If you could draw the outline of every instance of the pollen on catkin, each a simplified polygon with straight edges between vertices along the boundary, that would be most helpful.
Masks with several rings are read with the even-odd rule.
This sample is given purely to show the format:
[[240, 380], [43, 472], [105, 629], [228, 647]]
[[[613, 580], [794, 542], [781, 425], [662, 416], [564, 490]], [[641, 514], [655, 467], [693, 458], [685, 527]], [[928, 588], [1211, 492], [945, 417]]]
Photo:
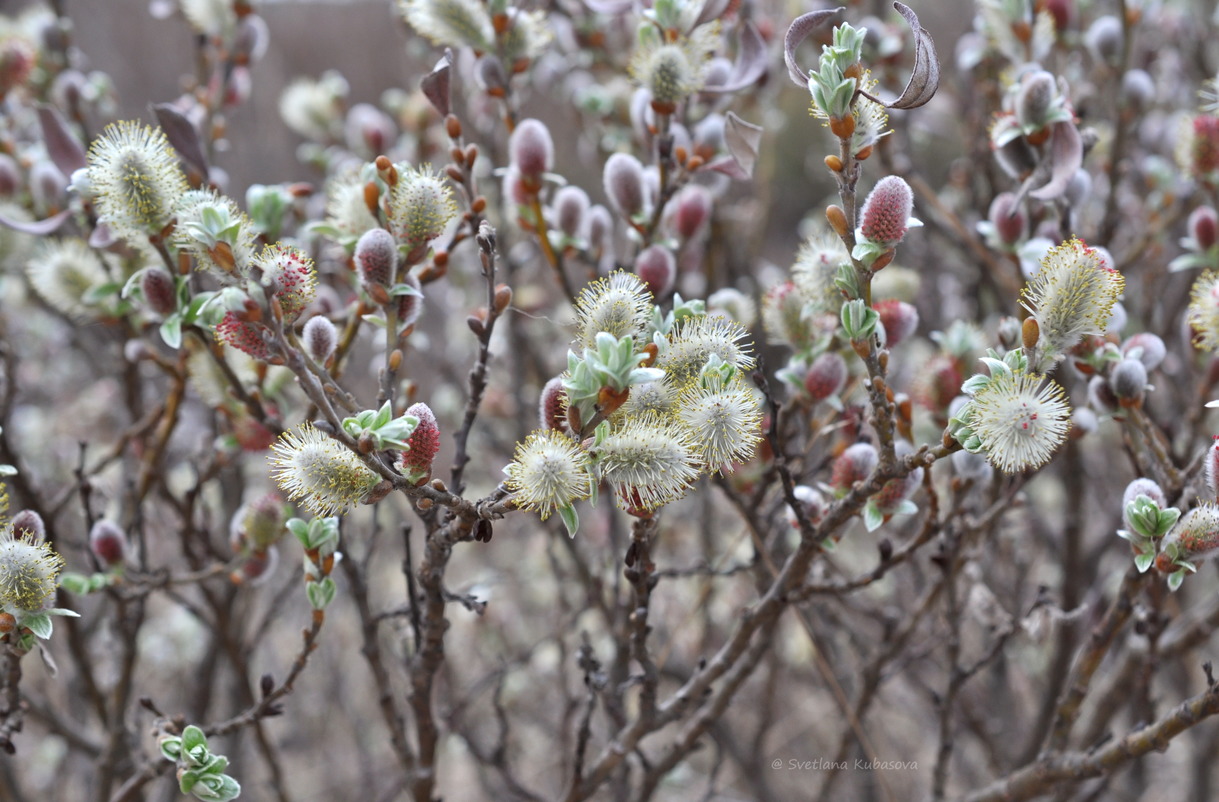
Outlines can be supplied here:
[[421, 35], [437, 45], [457, 48], [470, 47], [476, 50], [487, 50], [495, 37], [492, 21], [485, 5], [477, 0], [399, 0], [398, 6], [406, 21]]
[[273, 455], [269, 460], [272, 468], [272, 478], [291, 500], [300, 500], [314, 516], [329, 516], [345, 513], [353, 506], [363, 501], [379, 480], [376, 474], [359, 460], [357, 456], [339, 443], [310, 424], [305, 423], [283, 434], [272, 447]]
[[64, 565], [64, 559], [45, 542], [40, 542], [27, 534], [14, 534], [12, 526], [6, 526], [0, 537], [0, 610], [20, 619], [22, 614], [37, 613], [47, 608], [58, 585], [58, 576]]
[[46, 238], [26, 267], [27, 276], [35, 292], [49, 305], [65, 315], [77, 318], [87, 317], [93, 311], [86, 299], [93, 288], [100, 286], [110, 280], [103, 266], [103, 255], [89, 247], [84, 241], [78, 238], [66, 238], [58, 239]]
[[597, 463], [601, 478], [614, 486], [619, 507], [626, 510], [652, 510], [682, 497], [700, 474], [698, 466], [702, 464], [702, 456], [690, 430], [665, 419], [650, 415], [641, 415], [627, 420], [597, 446]]
[[115, 234], [134, 243], [161, 232], [173, 218], [175, 205], [189, 187], [175, 153], [162, 130], [131, 121], [121, 121], [109, 125], [92, 145], [88, 153], [88, 179], [92, 187], [99, 213]]
[[662, 348], [655, 367], [664, 370], [674, 382], [680, 385], [697, 377], [712, 355], [741, 371], [751, 370], [755, 363], [747, 348], [748, 331], [734, 321], [718, 316], [701, 315], [686, 319], [677, 325], [666, 346]]
[[1212, 352], [1219, 351], [1219, 273], [1207, 270], [1196, 279], [1191, 291], [1191, 301], [1188, 308], [1187, 319], [1196, 336], [1196, 343], [1200, 349]]
[[1118, 271], [1106, 267], [1101, 254], [1078, 239], [1071, 239], [1050, 250], [1042, 260], [1040, 270], [1030, 279], [1023, 292], [1022, 304], [1036, 319], [1040, 329], [1039, 347], [1050, 356], [1062, 355], [1086, 336], [1103, 334], [1118, 297], [1124, 288], [1124, 279]]
[[718, 32], [718, 24], [697, 27], [691, 35], [672, 42], [651, 41], [640, 45], [633, 56], [629, 66], [630, 75], [650, 93], [653, 101], [663, 104], [676, 104], [689, 95], [701, 90], [705, 82], [710, 53], [714, 51]]
[[605, 331], [618, 339], [625, 336], [640, 337], [647, 323], [651, 309], [652, 296], [643, 280], [637, 275], [618, 270], [609, 276], [594, 282], [583, 289], [575, 302], [579, 320], [579, 334], [577, 340], [583, 348], [596, 348], [596, 335]]
[[388, 208], [391, 230], [398, 240], [413, 248], [424, 244], [440, 235], [458, 212], [451, 189], [442, 177], [426, 169], [417, 169], [404, 162], [395, 166], [400, 177], [389, 193]]
[[554, 429], [536, 430], [517, 446], [514, 459], [504, 470], [507, 477], [505, 485], [513, 494], [513, 502], [516, 507], [538, 512], [542, 520], [546, 520], [552, 512], [589, 497], [593, 489], [593, 478], [589, 470], [590, 455], [570, 436]]
[[710, 472], [720, 472], [730, 469], [731, 463], [748, 461], [754, 454], [760, 440], [761, 410], [758, 400], [738, 372], [732, 381], [722, 388], [691, 384], [675, 406], [679, 423], [689, 430], [695, 442], [699, 443], [703, 467]]
[[312, 258], [293, 247], [276, 243], [264, 247], [253, 261], [254, 265], [262, 270], [262, 283], [270, 288], [273, 296], [279, 303], [286, 321], [292, 321], [315, 299], [317, 290], [317, 277]]
[[1060, 385], [1037, 374], [1022, 372], [999, 373], [974, 396], [971, 405], [971, 424], [991, 464], [1005, 473], [1014, 473], [1042, 466], [1065, 439], [1070, 427], [1070, 409]]

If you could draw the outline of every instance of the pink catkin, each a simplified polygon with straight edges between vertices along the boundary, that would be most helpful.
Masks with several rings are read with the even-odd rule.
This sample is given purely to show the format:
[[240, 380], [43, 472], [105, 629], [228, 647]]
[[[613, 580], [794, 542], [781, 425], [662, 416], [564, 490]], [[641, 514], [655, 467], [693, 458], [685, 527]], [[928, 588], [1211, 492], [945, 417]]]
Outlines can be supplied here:
[[872, 242], [892, 246], [901, 241], [907, 230], [907, 223], [913, 208], [913, 194], [908, 184], [898, 176], [886, 176], [877, 183], [865, 201], [861, 214], [862, 222], [861, 228], [864, 238]]
[[432, 463], [440, 447], [440, 432], [434, 414], [428, 405], [423, 403], [417, 403], [406, 409], [406, 414], [419, 418], [419, 423], [407, 441], [410, 449], [401, 456], [401, 464], [405, 474], [426, 475], [430, 472]]

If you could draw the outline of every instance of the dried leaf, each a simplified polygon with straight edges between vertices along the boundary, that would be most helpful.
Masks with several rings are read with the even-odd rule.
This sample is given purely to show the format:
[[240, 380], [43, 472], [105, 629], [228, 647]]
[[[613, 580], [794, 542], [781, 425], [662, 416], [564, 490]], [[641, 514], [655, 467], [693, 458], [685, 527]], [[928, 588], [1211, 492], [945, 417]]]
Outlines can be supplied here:
[[894, 7], [911, 28], [915, 38], [915, 63], [911, 77], [900, 96], [893, 102], [886, 104], [887, 108], [910, 109], [919, 107], [930, 101], [938, 89], [940, 77], [940, 65], [932, 37], [920, 24], [917, 16], [912, 9], [900, 2], [894, 2]]
[[1050, 145], [1050, 154], [1052, 169], [1050, 181], [1042, 187], [1029, 192], [1030, 196], [1039, 200], [1048, 200], [1056, 198], [1063, 194], [1077, 171], [1082, 167], [1083, 153], [1082, 138], [1075, 124], [1069, 121], [1061, 121], [1052, 126]]
[[209, 174], [209, 168], [206, 155], [197, 129], [183, 113], [170, 104], [157, 104], [152, 107], [159, 124], [169, 141], [187, 167], [198, 175], [201, 181], [206, 181]]
[[732, 112], [727, 112], [724, 128], [724, 136], [725, 144], [729, 153], [746, 177], [751, 177], [755, 165], [763, 131], [762, 127], [744, 121]]
[[442, 117], [448, 116], [451, 109], [451, 95], [450, 91], [451, 79], [452, 51], [446, 48], [444, 55], [436, 64], [431, 72], [422, 79], [421, 88], [425, 96]]
[[717, 172], [739, 180], [747, 180], [751, 178], [751, 174], [745, 172], [733, 157], [729, 156], [724, 156], [716, 159], [703, 165], [699, 170], [706, 171]]
[[729, 5], [732, 0], [704, 0], [703, 6], [697, 19], [691, 27], [691, 31], [701, 25], [718, 19], [723, 16]]
[[785, 35], [784, 44], [784, 58], [789, 76], [793, 82], [802, 87], [807, 87], [809, 77], [807, 72], [796, 63], [795, 54], [797, 49], [811, 33], [815, 29], [824, 24], [844, 10], [844, 6], [834, 9], [826, 9], [810, 12], [796, 18], [789, 27]]
[[86, 152], [57, 109], [48, 105], [39, 105], [37, 112], [45, 146], [52, 161], [65, 177], [70, 178], [75, 171], [86, 167]]
[[768, 66], [768, 57], [765, 42], [752, 22], [747, 22], [741, 30], [738, 54], [732, 73], [724, 84], [704, 87], [704, 92], [721, 93], [735, 92], [753, 85], [765, 74]]
[[70, 208], [43, 220], [37, 221], [24, 221], [11, 218], [0, 214], [0, 225], [28, 234], [39, 236], [50, 234], [55, 231], [67, 220], [71, 213]]

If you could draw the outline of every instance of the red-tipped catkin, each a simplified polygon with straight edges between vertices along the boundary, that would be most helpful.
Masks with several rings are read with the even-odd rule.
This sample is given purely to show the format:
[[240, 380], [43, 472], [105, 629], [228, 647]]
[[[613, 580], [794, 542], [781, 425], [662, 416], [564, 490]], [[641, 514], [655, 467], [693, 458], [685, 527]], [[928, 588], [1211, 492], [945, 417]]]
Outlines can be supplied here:
[[652, 245], [640, 252], [635, 261], [634, 271], [644, 282], [654, 297], [661, 298], [668, 294], [674, 284], [676, 276], [676, 260], [673, 254], [665, 247], [658, 245]]
[[1190, 150], [1191, 158], [1191, 163], [1195, 176], [1201, 177], [1219, 169], [1219, 117], [1207, 115], [1200, 115], [1193, 120], [1193, 133]]
[[25, 509], [14, 515], [11, 521], [11, 528], [15, 537], [24, 537], [37, 542], [43, 541], [46, 536], [45, 524], [41, 516], [36, 511]]
[[613, 234], [613, 219], [608, 209], [601, 205], [595, 205], [589, 209], [587, 214], [588, 236], [590, 247], [594, 253], [612, 252], [613, 246], [612, 240]]
[[1005, 192], [996, 196], [989, 207], [988, 218], [1001, 242], [1007, 245], [1014, 245], [1024, 239], [1027, 229], [1027, 219], [1020, 206], [1014, 193]]
[[406, 414], [418, 418], [420, 422], [407, 440], [410, 449], [401, 455], [399, 467], [403, 474], [417, 484], [430, 476], [432, 463], [440, 447], [440, 434], [436, 418], [428, 405], [421, 402], [412, 405], [406, 410]]
[[567, 431], [567, 398], [561, 377], [554, 377], [548, 381], [542, 390], [539, 399], [539, 421], [542, 429], [551, 429], [559, 431]]
[[374, 228], [365, 232], [357, 242], [354, 253], [354, 260], [360, 272], [362, 282], [367, 286], [385, 287], [391, 284], [398, 261], [397, 245], [392, 234], [385, 229]]
[[615, 207], [626, 217], [630, 218], [642, 212], [645, 204], [644, 172], [641, 162], [632, 155], [619, 152], [611, 155], [604, 166], [603, 175], [603, 183], [606, 194]]
[[889, 299], [878, 302], [874, 307], [880, 315], [880, 321], [885, 329], [887, 347], [892, 348], [910, 337], [917, 329], [919, 322], [919, 316], [916, 308], [912, 305], [896, 299]]
[[306, 351], [317, 363], [324, 364], [335, 349], [337, 344], [337, 329], [329, 319], [319, 314], [307, 320], [302, 332], [302, 341]]
[[804, 380], [804, 387], [814, 402], [819, 402], [838, 394], [845, 384], [848, 374], [848, 368], [843, 358], [836, 352], [828, 352], [818, 357], [812, 364]]
[[143, 297], [150, 308], [157, 314], [163, 317], [170, 315], [176, 310], [177, 304], [176, 288], [172, 276], [165, 270], [159, 267], [154, 266], [147, 269], [142, 275], [140, 284]]
[[835, 490], [844, 491], [848, 489], [856, 482], [866, 479], [878, 464], [878, 455], [876, 449], [869, 443], [856, 443], [845, 450], [833, 463], [831, 481], [831, 485]]
[[550, 170], [553, 164], [554, 152], [554, 143], [547, 126], [539, 120], [530, 118], [521, 121], [514, 130], [509, 140], [509, 156], [511, 161], [525, 178], [529, 179], [535, 184], [539, 184], [543, 173]]
[[1197, 208], [1190, 214], [1187, 225], [1187, 229], [1190, 235], [1195, 241], [1200, 249], [1204, 251], [1209, 250], [1219, 239], [1219, 216], [1214, 209], [1208, 206], [1202, 206]]
[[127, 543], [126, 535], [118, 525], [106, 519], [101, 519], [94, 524], [89, 534], [89, 546], [92, 553], [102, 565], [108, 568], [122, 563], [125, 559]]
[[904, 179], [897, 176], [886, 176], [877, 183], [865, 201], [861, 215], [862, 222], [861, 229], [864, 238], [875, 243], [890, 246], [898, 244], [906, 233], [913, 208], [913, 192]]
[[672, 217], [672, 226], [681, 239], [689, 239], [695, 236], [703, 227], [710, 216], [712, 208], [711, 192], [701, 185], [691, 184], [683, 188], [673, 199], [675, 210]]

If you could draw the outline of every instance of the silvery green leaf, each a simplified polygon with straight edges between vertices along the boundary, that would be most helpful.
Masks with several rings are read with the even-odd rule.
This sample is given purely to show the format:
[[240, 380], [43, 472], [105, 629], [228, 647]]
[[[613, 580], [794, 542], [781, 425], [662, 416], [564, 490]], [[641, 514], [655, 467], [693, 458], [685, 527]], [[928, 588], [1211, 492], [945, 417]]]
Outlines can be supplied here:
[[1167, 582], [1170, 591], [1177, 591], [1183, 582], [1186, 572], [1184, 569], [1176, 571], [1169, 575]]
[[1134, 561], [1136, 568], [1140, 573], [1144, 573], [1148, 570], [1155, 560], [1155, 556], [1154, 552], [1143, 552], [1135, 556]]
[[579, 528], [579, 520], [577, 510], [571, 505], [566, 505], [558, 509], [559, 514], [568, 532], [570, 538], [574, 538]]
[[865, 505], [862, 514], [864, 524], [866, 529], [870, 532], [874, 531], [883, 525], [885, 516], [879, 509], [876, 504], [874, 499], [869, 499]]
[[51, 618], [47, 613], [38, 613], [22, 617], [20, 624], [27, 628], [37, 637], [41, 639], [47, 639], [51, 637], [53, 630], [53, 626]]

